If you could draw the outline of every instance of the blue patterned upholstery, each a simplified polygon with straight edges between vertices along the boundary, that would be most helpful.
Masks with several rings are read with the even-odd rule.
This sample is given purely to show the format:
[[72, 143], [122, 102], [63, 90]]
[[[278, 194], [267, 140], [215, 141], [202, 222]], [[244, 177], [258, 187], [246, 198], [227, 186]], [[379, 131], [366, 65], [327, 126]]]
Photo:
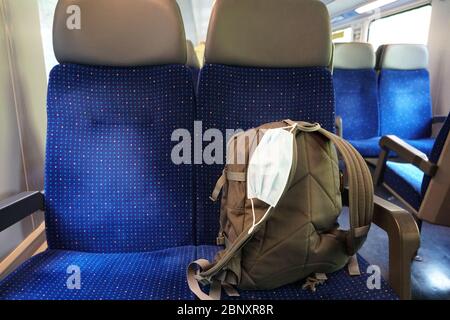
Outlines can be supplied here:
[[348, 140], [362, 140], [377, 137], [379, 136], [379, 124], [377, 82], [377, 76], [375, 70], [371, 69], [359, 69], [355, 70], [339, 69], [335, 69], [333, 75], [334, 84], [336, 99], [336, 114], [342, 117], [344, 138]]
[[429, 75], [428, 71], [424, 69], [414, 70], [394, 70], [384, 69], [380, 71], [379, 82], [380, 123], [381, 136], [393, 134], [403, 139], [422, 139], [431, 137], [432, 116]]
[[[186, 277], [186, 266], [196, 258], [196, 247], [189, 246], [144, 253], [109, 253], [105, 254], [97, 253], [84, 253], [72, 251], [49, 250], [32, 258], [1, 282], [0, 291], [0, 300], [146, 300], [186, 300], [195, 298], [187, 286]], [[78, 266], [80, 269], [81, 289], [67, 289], [67, 281], [70, 275], [67, 271], [68, 266]]]
[[371, 138], [362, 140], [348, 140], [362, 156], [368, 158], [372, 157], [376, 158], [379, 156], [381, 149], [379, 145], [379, 140], [380, 142], [381, 137], [375, 137]]
[[[364, 259], [359, 256], [358, 259], [362, 275], [358, 277], [350, 277], [345, 268], [332, 274], [328, 274], [328, 279], [325, 284], [317, 287], [317, 291], [313, 293], [309, 290], [302, 290], [303, 281], [274, 290], [256, 291], [240, 291], [240, 298], [231, 298], [223, 294], [223, 299], [263, 300], [361, 300], [397, 300], [398, 297], [384, 280], [381, 281], [381, 289], [377, 289], [371, 290], [367, 288], [367, 281], [368, 275], [366, 271], [369, 265]], [[220, 247], [214, 246], [200, 246], [197, 250], [197, 255], [211, 261], [216, 253], [220, 250]]]
[[384, 175], [384, 182], [393, 189], [400, 196], [414, 208], [418, 210], [422, 201], [421, 188], [424, 175], [423, 172], [412, 164], [391, 162], [389, 160], [386, 165], [386, 169]]
[[[203, 121], [203, 131], [213, 127], [220, 130], [231, 129], [248, 129], [269, 122], [282, 120], [288, 118], [313, 122], [318, 122], [327, 130], [334, 131], [334, 99], [332, 79], [330, 72], [325, 68], [318, 67], [304, 68], [264, 68], [242, 67], [208, 64], [203, 67], [200, 76], [199, 91], [196, 115], [197, 119]], [[198, 244], [214, 244], [218, 229], [218, 223], [219, 207], [218, 203], [214, 204], [209, 200], [212, 190], [223, 169], [223, 163], [215, 165], [208, 165], [196, 166], [196, 182], [197, 238]]]
[[171, 160], [171, 150], [174, 144], [170, 142], [172, 131], [178, 128], [191, 128], [193, 121], [194, 99], [191, 73], [183, 65], [125, 68], [69, 65], [57, 65], [50, 74], [48, 97], [48, 125], [45, 181], [47, 238], [50, 249], [96, 252], [127, 252], [148, 251], [193, 244], [193, 213], [192, 166], [176, 166]]
[[[220, 248], [215, 246], [202, 246], [196, 247], [189, 246], [144, 253], [110, 253], [106, 254], [96, 253], [84, 253], [72, 251], [49, 250], [30, 259], [2, 281], [0, 288], [0, 300], [185, 300], [191, 300], [195, 298], [187, 286], [185, 271], [188, 264], [195, 259], [204, 258], [211, 260]], [[368, 268], [368, 263], [360, 257], [359, 261], [363, 275], [359, 277], [350, 277], [345, 270], [328, 275], [329, 279], [324, 286], [319, 286], [317, 292], [313, 293], [301, 289], [302, 281], [276, 290], [260, 291], [242, 291], [240, 299], [262, 300], [267, 299], [290, 300], [356, 299], [373, 300], [379, 299], [388, 300], [398, 298], [383, 279], [381, 290], [369, 290], [366, 285], [367, 275], [363, 273]], [[66, 272], [69, 266], [79, 266], [81, 274], [81, 289], [67, 289], [67, 281], [70, 275]], [[226, 294], [222, 298], [227, 299]]]

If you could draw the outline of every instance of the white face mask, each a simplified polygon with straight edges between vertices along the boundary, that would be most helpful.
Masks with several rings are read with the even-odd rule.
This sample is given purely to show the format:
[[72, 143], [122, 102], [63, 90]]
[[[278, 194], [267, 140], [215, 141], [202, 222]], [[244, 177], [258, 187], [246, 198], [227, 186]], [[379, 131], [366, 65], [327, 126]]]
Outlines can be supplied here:
[[[291, 171], [293, 160], [293, 150], [294, 136], [292, 132], [295, 128], [295, 125], [290, 132], [283, 128], [271, 129], [267, 130], [254, 152], [249, 162], [247, 174], [247, 197], [251, 200], [253, 215], [253, 225], [249, 232], [250, 234], [257, 225], [262, 222], [270, 210], [277, 205], [286, 188]], [[262, 219], [256, 225], [253, 203], [253, 199], [258, 199], [266, 203], [270, 206]]]

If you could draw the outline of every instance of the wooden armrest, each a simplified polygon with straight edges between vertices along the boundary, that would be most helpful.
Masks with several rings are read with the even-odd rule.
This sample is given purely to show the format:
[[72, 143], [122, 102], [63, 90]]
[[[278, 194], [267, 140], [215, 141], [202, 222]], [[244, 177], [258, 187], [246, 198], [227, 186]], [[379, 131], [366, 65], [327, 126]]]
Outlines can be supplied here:
[[[420, 246], [420, 233], [414, 218], [405, 210], [375, 195], [374, 200], [373, 223], [375, 224], [387, 233], [389, 241], [389, 284], [402, 300], [406, 300], [411, 298], [411, 264]], [[345, 188], [342, 194], [342, 201], [344, 206], [348, 206], [348, 188]]]
[[429, 176], [434, 176], [438, 168], [436, 164], [430, 162], [425, 154], [405, 142], [401, 139], [393, 135], [383, 136], [379, 143], [382, 150], [379, 156], [377, 167], [374, 176], [374, 182], [376, 186], [382, 183], [385, 168], [389, 153], [391, 151], [395, 152], [402, 160], [415, 166]]
[[44, 195], [38, 191], [32, 192], [25, 192], [11, 197], [0, 202], [0, 232], [4, 230], [18, 222], [37, 211], [44, 210]]
[[401, 139], [395, 136], [386, 136], [381, 139], [380, 144], [381, 148], [392, 151], [396, 152], [401, 159], [405, 161], [414, 165], [420, 169], [425, 173], [432, 176], [436, 173], [437, 166], [429, 161], [427, 156], [422, 152], [408, 144]]
[[402, 300], [411, 299], [411, 263], [420, 245], [420, 233], [414, 218], [405, 210], [375, 195], [374, 200], [374, 207], [373, 222], [382, 229], [387, 232], [389, 240], [389, 283]]

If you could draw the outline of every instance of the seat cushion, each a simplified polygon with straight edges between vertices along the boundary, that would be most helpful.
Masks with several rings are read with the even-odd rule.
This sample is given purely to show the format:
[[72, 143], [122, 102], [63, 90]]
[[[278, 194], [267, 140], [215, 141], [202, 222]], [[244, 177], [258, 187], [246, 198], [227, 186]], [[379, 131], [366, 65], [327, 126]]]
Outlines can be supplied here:
[[[302, 290], [303, 281], [273, 290], [255, 291], [246, 291], [240, 290], [240, 298], [231, 298], [223, 294], [223, 299], [263, 300], [358, 300], [394, 300], [399, 298], [397, 296], [389, 286], [386, 281], [382, 279], [381, 284], [381, 289], [377, 289], [371, 290], [367, 288], [367, 280], [369, 275], [366, 272], [369, 265], [364, 259], [359, 256], [358, 259], [362, 275], [358, 277], [350, 277], [345, 268], [332, 274], [327, 275], [328, 279], [325, 284], [317, 287], [317, 291], [314, 293], [308, 290]], [[197, 253], [198, 258], [207, 258], [210, 262], [221, 248], [216, 246], [198, 246]]]
[[[146, 253], [109, 253], [105, 254], [97, 253], [86, 253], [70, 251], [49, 250], [30, 259], [0, 283], [0, 300], [14, 300], [18, 299], [33, 300], [164, 300], [194, 299], [186, 283], [186, 266], [195, 259], [196, 249], [191, 246], [187, 246]], [[68, 290], [66, 282], [70, 276], [67, 272], [68, 266], [79, 266], [81, 278], [81, 289]]]
[[426, 154], [429, 158], [435, 142], [435, 138], [429, 138], [427, 139], [409, 140], [405, 140], [405, 142], [409, 144], [419, 150]]
[[381, 149], [379, 145], [380, 137], [374, 137], [372, 138], [360, 140], [351, 140], [349, 141], [363, 157], [368, 158], [376, 158], [379, 156]]
[[422, 171], [413, 165], [404, 163], [399, 163], [388, 161], [386, 165], [386, 169], [384, 175], [384, 182], [413, 207], [417, 210], [419, 209], [422, 199], [421, 192], [421, 188], [424, 175]]

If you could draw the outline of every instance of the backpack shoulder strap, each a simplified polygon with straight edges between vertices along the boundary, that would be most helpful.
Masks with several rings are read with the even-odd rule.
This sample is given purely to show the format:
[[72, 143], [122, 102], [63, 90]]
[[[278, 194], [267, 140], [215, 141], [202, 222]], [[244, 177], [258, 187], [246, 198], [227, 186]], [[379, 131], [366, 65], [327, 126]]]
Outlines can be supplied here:
[[367, 165], [362, 157], [351, 144], [334, 134], [321, 128], [318, 132], [320, 133], [332, 142], [344, 160], [348, 175], [349, 193], [349, 206], [350, 228], [347, 234], [346, 242], [348, 253], [351, 256], [355, 254], [363, 243], [366, 236], [370, 228], [373, 212], [373, 201], [374, 191], [372, 179], [369, 169]]
[[373, 202], [374, 190], [372, 178], [368, 167], [365, 161], [356, 149], [348, 142], [336, 135], [322, 128], [317, 124], [313, 124], [302, 122], [297, 122], [290, 120], [283, 120], [290, 125], [297, 125], [302, 131], [309, 132], [317, 132], [321, 134], [332, 142], [344, 160], [348, 175], [349, 187], [349, 206], [350, 228], [347, 234], [346, 243], [349, 256], [353, 256], [358, 251], [369, 231], [373, 213]]
[[202, 283], [202, 279], [198, 275], [199, 272], [206, 269], [212, 265], [208, 260], [204, 259], [200, 259], [195, 261], [194, 261], [188, 266], [187, 273], [187, 277], [188, 285], [190, 289], [199, 299], [204, 300], [219, 300], [221, 295], [221, 285], [219, 281], [215, 279], [211, 281], [210, 291], [209, 294], [204, 293], [200, 287], [199, 283]]

